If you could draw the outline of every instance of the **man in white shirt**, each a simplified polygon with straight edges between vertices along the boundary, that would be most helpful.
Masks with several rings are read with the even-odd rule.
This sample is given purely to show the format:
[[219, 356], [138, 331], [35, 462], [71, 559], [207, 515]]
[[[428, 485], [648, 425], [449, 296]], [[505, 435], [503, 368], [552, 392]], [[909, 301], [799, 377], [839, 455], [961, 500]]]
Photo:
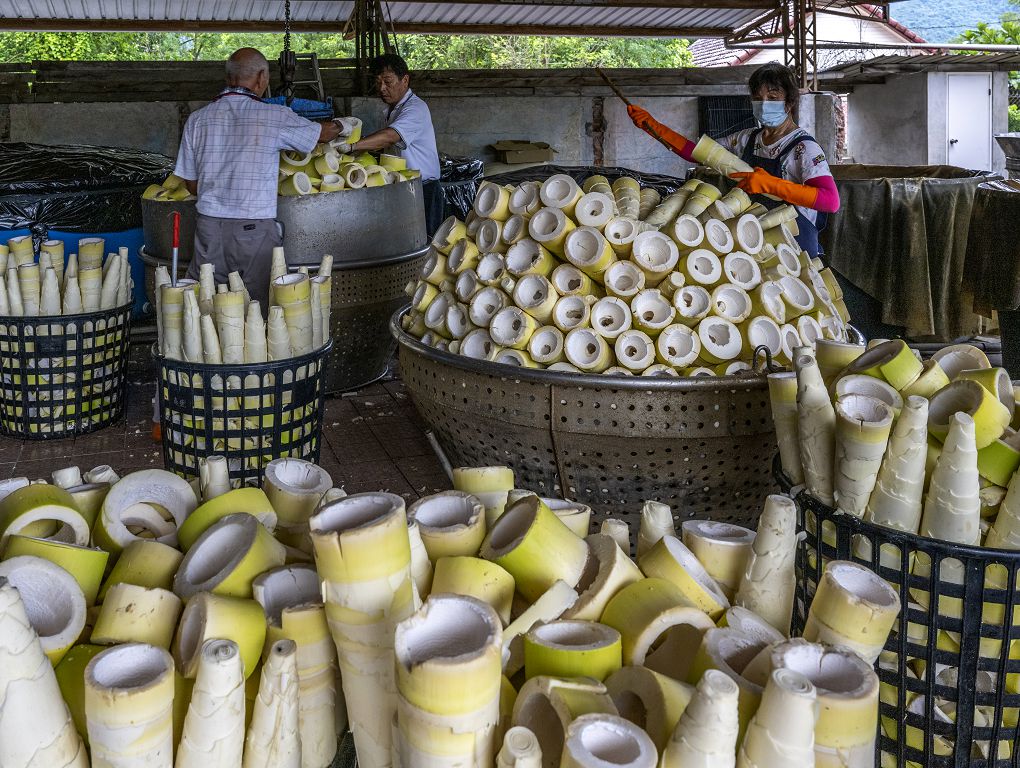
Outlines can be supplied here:
[[372, 70], [380, 97], [387, 106], [384, 128], [365, 137], [351, 145], [342, 145], [339, 151], [356, 153], [391, 148], [407, 161], [408, 168], [421, 171], [427, 232], [430, 239], [443, 221], [443, 198], [440, 180], [440, 165], [432, 119], [427, 104], [410, 89], [409, 69], [404, 59], [397, 54], [384, 54], [373, 60]]
[[232, 54], [226, 64], [226, 86], [212, 103], [192, 114], [185, 125], [175, 171], [198, 198], [194, 254], [187, 275], [197, 280], [201, 263], [214, 263], [217, 283], [226, 283], [228, 273], [238, 270], [251, 297], [259, 301], [263, 314], [268, 311], [269, 283], [272, 249], [283, 244], [280, 229], [275, 219], [277, 211], [279, 152], [286, 149], [307, 153], [318, 143], [336, 139], [340, 130], [335, 122], [316, 123], [303, 118], [285, 106], [265, 104], [261, 99], [269, 84], [269, 66], [264, 56], [253, 48], [242, 48]]

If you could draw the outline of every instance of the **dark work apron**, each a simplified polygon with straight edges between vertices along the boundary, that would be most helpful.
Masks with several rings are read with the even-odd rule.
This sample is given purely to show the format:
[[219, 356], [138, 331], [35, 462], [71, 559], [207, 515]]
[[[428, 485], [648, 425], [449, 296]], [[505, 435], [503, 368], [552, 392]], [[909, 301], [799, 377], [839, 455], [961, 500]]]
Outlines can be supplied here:
[[[796, 138], [783, 148], [778, 157], [774, 159], [755, 155], [755, 147], [758, 136], [765, 129], [759, 128], [751, 133], [742, 153], [742, 160], [753, 167], [760, 167], [771, 175], [785, 179], [783, 164], [788, 154], [804, 141], [814, 141], [813, 137], [805, 133]], [[796, 238], [801, 248], [813, 258], [820, 255], [819, 232], [825, 228], [827, 221], [827, 215], [817, 211], [817, 220], [814, 224], [802, 214], [798, 208], [797, 223], [799, 232]], [[786, 203], [781, 200], [775, 200], [762, 195], [753, 195], [752, 199], [770, 210]]]

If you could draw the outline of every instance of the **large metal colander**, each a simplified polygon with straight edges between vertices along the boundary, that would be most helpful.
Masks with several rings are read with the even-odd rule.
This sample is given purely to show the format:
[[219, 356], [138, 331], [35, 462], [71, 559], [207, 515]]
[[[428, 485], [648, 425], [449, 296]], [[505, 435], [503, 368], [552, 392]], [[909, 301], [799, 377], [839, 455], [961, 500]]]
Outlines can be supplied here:
[[609, 515], [626, 519], [635, 531], [642, 502], [653, 499], [670, 504], [678, 521], [692, 517], [716, 519], [755, 527], [764, 496], [775, 488], [770, 472], [776, 444], [765, 377], [656, 378], [585, 375], [521, 368], [476, 360], [430, 348], [399, 329], [399, 312], [390, 325], [399, 345], [401, 375], [419, 411], [453, 466], [511, 465], [519, 485], [549, 496], [561, 496], [592, 505], [598, 519]]

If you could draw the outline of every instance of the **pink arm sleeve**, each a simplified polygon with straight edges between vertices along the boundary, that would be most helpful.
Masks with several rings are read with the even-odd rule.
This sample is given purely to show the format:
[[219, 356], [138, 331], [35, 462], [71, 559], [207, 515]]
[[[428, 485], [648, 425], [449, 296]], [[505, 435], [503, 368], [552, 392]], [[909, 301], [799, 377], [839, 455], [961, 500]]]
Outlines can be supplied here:
[[813, 209], [823, 213], [834, 213], [838, 211], [840, 206], [840, 199], [837, 187], [832, 176], [819, 176], [807, 180], [805, 184], [818, 190], [815, 203], [812, 207]]

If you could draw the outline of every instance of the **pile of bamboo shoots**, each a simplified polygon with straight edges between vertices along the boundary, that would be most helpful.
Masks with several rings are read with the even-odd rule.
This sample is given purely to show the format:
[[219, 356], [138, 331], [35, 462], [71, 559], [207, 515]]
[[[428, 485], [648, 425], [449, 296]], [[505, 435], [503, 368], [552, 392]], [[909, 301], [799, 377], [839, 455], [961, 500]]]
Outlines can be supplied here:
[[[406, 160], [398, 156], [384, 153], [377, 156], [365, 152], [355, 155], [338, 153], [332, 144], [319, 143], [309, 154], [287, 151], [281, 153], [279, 176], [279, 194], [291, 196], [343, 191], [399, 183], [420, 177], [420, 171], [407, 168]], [[340, 138], [333, 144], [341, 142], [352, 144], [360, 140], [362, 125], [360, 119], [349, 117], [338, 120], [342, 128]]]
[[164, 470], [146, 470], [119, 477], [108, 465], [85, 472], [71, 466], [54, 472], [49, 482], [17, 478], [0, 483], [0, 764], [7, 768], [89, 768], [140, 766], [191, 768], [328, 768], [347, 725], [335, 648], [330, 635], [312, 555], [308, 521], [318, 507], [344, 495], [322, 468], [293, 458], [272, 462], [262, 487], [232, 489], [223, 457], [208, 458], [200, 480], [190, 483]]
[[133, 287], [127, 248], [122, 247], [104, 258], [105, 242], [103, 238], [93, 237], [79, 239], [76, 253], [65, 256], [64, 242], [60, 240], [45, 240], [36, 255], [31, 234], [9, 239], [5, 245], [0, 244], [0, 317], [24, 317], [83, 314], [118, 308], [131, 303]]
[[276, 461], [262, 488], [231, 489], [223, 457], [211, 457], [195, 484], [158, 469], [118, 477], [109, 467], [58, 469], [50, 483], [13, 479], [0, 488], [0, 761], [12, 767], [192, 766], [325, 768], [332, 762], [348, 714], [360, 765], [366, 768], [621, 766], [632, 768], [719, 766], [872, 768], [880, 686], [867, 654], [844, 646], [859, 630], [860, 611], [871, 610], [870, 638], [881, 645], [897, 613], [880, 580], [853, 563], [833, 563], [830, 595], [818, 594], [810, 618], [826, 637], [788, 639], [794, 587], [795, 510], [786, 497], [767, 498], [758, 533], [722, 522], [688, 521], [677, 532], [670, 507], [649, 501], [642, 513], [634, 561], [627, 523], [609, 518], [590, 536], [591, 508], [516, 489], [508, 467], [455, 469], [455, 490], [426, 497], [409, 506], [388, 492], [345, 495], [319, 467], [292, 459]]
[[[794, 360], [795, 372], [770, 374], [769, 383], [782, 467], [790, 479], [822, 503], [873, 524], [954, 544], [1020, 550], [1020, 412], [1017, 393], [1004, 369], [992, 367], [982, 350], [967, 344], [947, 345], [925, 362], [901, 340], [872, 342], [868, 348], [822, 341], [815, 350], [800, 348]], [[897, 579], [903, 565], [920, 579], [963, 585], [965, 577], [962, 562], [946, 558], [934, 575], [929, 556], [887, 544], [874, 553], [870, 541], [860, 536], [854, 543], [854, 556]], [[944, 670], [927, 658], [928, 627], [908, 624], [908, 634], [916, 655], [901, 660], [894, 654], [883, 655], [881, 663], [921, 678]], [[982, 636], [979, 655], [996, 660], [1017, 657], [1017, 645]], [[1011, 630], [1004, 606], [985, 603], [982, 610], [984, 623], [1003, 625], [1003, 634]], [[935, 608], [939, 615], [960, 619], [963, 614], [963, 599], [942, 596]], [[985, 573], [985, 590], [1007, 590], [1006, 569], [992, 565]], [[909, 589], [912, 608], [929, 610], [930, 593], [916, 583]], [[936, 647], [958, 653], [960, 635], [939, 629]], [[907, 691], [907, 710], [919, 716], [925, 712], [924, 698]], [[992, 675], [987, 673], [989, 685], [1018, 693], [1011, 675], [996, 681]], [[923, 750], [923, 735], [910, 725], [905, 736], [910, 747]], [[935, 740], [939, 754], [953, 754], [953, 739], [940, 735]], [[991, 707], [977, 706], [974, 723], [990, 725]], [[959, 745], [986, 759], [988, 744]], [[882, 723], [890, 738], [897, 738], [897, 724], [892, 721]], [[1012, 728], [1016, 720], [1007, 708], [1003, 728]], [[940, 699], [934, 706], [941, 714], [948, 704]], [[835, 544], [835, 532], [824, 532], [827, 542]], [[827, 629], [819, 622], [819, 637], [828, 638]]]
[[563, 174], [513, 187], [483, 182], [465, 222], [452, 217], [438, 230], [418, 281], [408, 286], [413, 308], [402, 320], [403, 329], [430, 346], [471, 357], [513, 365], [564, 371], [621, 375], [696, 376], [731, 375], [750, 369], [755, 348], [763, 345], [782, 364], [790, 364], [794, 348], [821, 339], [846, 341], [848, 316], [841, 291], [831, 271], [801, 250], [796, 241], [796, 209], [783, 205], [768, 211], [737, 188], [725, 194], [709, 183], [692, 179], [667, 197], [627, 176], [610, 183], [604, 176], [591, 176], [580, 185]]
[[173, 286], [166, 266], [157, 267], [155, 279], [157, 305], [159, 347], [165, 358], [196, 363], [232, 365], [253, 364], [284, 360], [304, 355], [320, 348], [329, 341], [332, 285], [332, 256], [324, 256], [314, 277], [305, 266], [293, 273], [288, 273], [283, 247], [273, 250], [268, 321], [257, 301], [251, 299], [238, 272], [230, 273], [227, 284], [216, 284], [213, 264], [201, 265], [199, 280], [180, 280]]
[[195, 196], [190, 193], [185, 185], [184, 180], [174, 174], [170, 174], [161, 184], [148, 186], [142, 195], [143, 199], [158, 201], [172, 201], [177, 202], [195, 200]]

